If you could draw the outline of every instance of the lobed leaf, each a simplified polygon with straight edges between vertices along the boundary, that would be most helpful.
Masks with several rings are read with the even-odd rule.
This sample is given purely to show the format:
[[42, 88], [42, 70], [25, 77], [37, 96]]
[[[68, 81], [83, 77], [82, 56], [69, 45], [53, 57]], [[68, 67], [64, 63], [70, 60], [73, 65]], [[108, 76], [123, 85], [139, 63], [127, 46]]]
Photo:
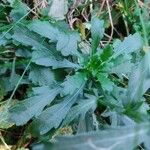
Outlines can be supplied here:
[[134, 33], [136, 34], [130, 35], [127, 37], [121, 42], [122, 41], [116, 41], [118, 42], [114, 44], [114, 51], [115, 53], [113, 57], [116, 57], [120, 55], [121, 54], [127, 54], [137, 51], [141, 49], [143, 45], [142, 39], [139, 33]]
[[50, 68], [46, 68], [38, 66], [35, 66], [31, 67], [31, 70], [29, 74], [29, 78], [35, 85], [37, 84], [41, 86], [47, 85], [48, 86], [53, 84], [54, 82], [55, 84], [55, 78], [54, 74]]
[[66, 117], [63, 123], [63, 125], [69, 124], [70, 122], [80, 115], [85, 116], [86, 113], [91, 109], [94, 111], [96, 108], [96, 102], [97, 98], [96, 97], [92, 95], [88, 95], [88, 98], [86, 99], [80, 99], [79, 103], [73, 107], [71, 108]]
[[56, 104], [48, 108], [44, 111], [39, 116], [36, 120], [33, 121], [30, 127], [30, 129], [34, 135], [42, 135], [46, 133], [53, 128], [57, 128], [65, 117], [66, 117], [67, 114], [72, 105], [74, 104], [78, 96], [83, 88], [84, 84], [81, 84], [78, 90], [76, 90], [73, 94], [68, 96], [65, 99], [64, 97], [64, 101], [58, 104]]
[[34, 95], [24, 100], [19, 102], [14, 106], [10, 108], [10, 119], [17, 125], [22, 125], [28, 122], [32, 117], [40, 115], [40, 114], [46, 105], [53, 101], [55, 97], [56, 97], [60, 90], [60, 87], [55, 87], [57, 88], [52, 89], [47, 86], [45, 86], [41, 87], [33, 88], [33, 93]]
[[37, 21], [33, 21], [29, 26], [30, 30], [31, 30], [41, 35], [42, 36], [47, 38], [53, 41], [57, 41], [57, 46], [56, 46], [58, 51], [61, 51], [62, 55], [67, 56], [71, 54], [72, 55], [77, 55], [77, 42], [80, 41], [80, 37], [78, 33], [74, 31], [66, 31], [61, 28], [62, 27], [55, 25], [57, 24], [50, 23], [46, 21], [42, 21], [36, 20]]
[[148, 55], [146, 53], [144, 57], [139, 64], [133, 67], [133, 71], [131, 72], [129, 80], [127, 93], [129, 102], [136, 102], [140, 101], [143, 95], [148, 89], [150, 86], [149, 87], [150, 81], [149, 68], [149, 64], [147, 63], [149, 59]]
[[67, 77], [65, 82], [62, 83], [63, 90], [62, 91], [63, 96], [64, 95], [73, 94], [75, 91], [76, 90], [80, 87], [80, 85], [84, 83], [86, 80], [86, 75], [82, 73], [78, 73], [78, 71], [75, 75], [69, 76]]
[[99, 73], [97, 76], [98, 80], [100, 83], [103, 89], [103, 90], [108, 91], [112, 91], [113, 89], [114, 83], [108, 78], [108, 74], [104, 73]]
[[[77, 69], [81, 68], [78, 64], [70, 62], [70, 61], [66, 59], [63, 59], [59, 56], [52, 57], [54, 56], [52, 56], [50, 51], [48, 50], [37, 50], [39, 51], [34, 51], [32, 54], [32, 62], [37, 63], [35, 64], [48, 67], [52, 66], [53, 69], [62, 68], [79, 68]], [[54, 48], [53, 49], [54, 51]]]
[[28, 26], [28, 27], [30, 30], [35, 32], [41, 35], [42, 36], [47, 38], [53, 41], [56, 41], [59, 34], [59, 31], [56, 25], [52, 23], [50, 23], [47, 21], [46, 21], [35, 20], [31, 22]]

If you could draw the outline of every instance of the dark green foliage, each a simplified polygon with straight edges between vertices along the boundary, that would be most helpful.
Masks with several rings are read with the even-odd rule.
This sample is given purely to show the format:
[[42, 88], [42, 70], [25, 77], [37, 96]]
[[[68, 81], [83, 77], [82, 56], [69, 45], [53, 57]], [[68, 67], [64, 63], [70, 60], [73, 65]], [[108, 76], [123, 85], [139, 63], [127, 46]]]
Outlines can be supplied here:
[[[77, 150], [81, 149], [86, 150], [97, 149], [120, 150], [131, 150], [142, 144], [145, 148], [149, 149], [149, 106], [147, 97], [150, 85], [150, 49], [146, 44], [140, 29], [136, 30], [123, 39], [117, 39], [111, 40], [106, 44], [99, 44], [106, 39], [107, 25], [107, 20], [102, 19], [93, 12], [90, 20], [85, 28], [83, 24], [76, 30], [71, 29], [67, 21], [48, 19], [40, 12], [38, 17], [30, 19], [33, 14], [27, 12], [32, 11], [27, 5], [18, 0], [7, 3], [3, 2], [5, 4], [9, 4], [9, 9], [8, 14], [11, 19], [11, 23], [0, 23], [2, 27], [0, 34], [0, 102], [0, 128], [8, 128], [13, 125], [25, 127], [25, 133], [37, 138], [38, 144], [33, 145], [33, 150], [45, 150], [49, 149], [56, 150], [68, 150], [72, 149]], [[133, 16], [129, 11], [127, 1], [118, 0], [116, 5], [120, 8], [120, 4], [125, 5], [124, 10], [120, 13], [127, 13], [131, 22]], [[76, 135], [58, 137], [56, 136], [68, 133]], [[147, 19], [145, 10], [142, 15]], [[4, 13], [1, 17], [5, 22], [5, 17]], [[146, 22], [146, 30], [150, 27]], [[82, 37], [87, 31], [87, 37]], [[135, 7], [134, 3], [130, 3]]]

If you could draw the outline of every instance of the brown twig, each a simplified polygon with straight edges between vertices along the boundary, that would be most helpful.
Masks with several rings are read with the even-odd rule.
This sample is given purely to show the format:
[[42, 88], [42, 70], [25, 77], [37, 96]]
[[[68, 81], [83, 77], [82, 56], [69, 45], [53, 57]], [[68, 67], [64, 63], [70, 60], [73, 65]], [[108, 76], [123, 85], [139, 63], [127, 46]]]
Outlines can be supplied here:
[[102, 4], [101, 5], [100, 9], [97, 14], [97, 16], [100, 16], [103, 8], [106, 1], [107, 0], [103, 0]]

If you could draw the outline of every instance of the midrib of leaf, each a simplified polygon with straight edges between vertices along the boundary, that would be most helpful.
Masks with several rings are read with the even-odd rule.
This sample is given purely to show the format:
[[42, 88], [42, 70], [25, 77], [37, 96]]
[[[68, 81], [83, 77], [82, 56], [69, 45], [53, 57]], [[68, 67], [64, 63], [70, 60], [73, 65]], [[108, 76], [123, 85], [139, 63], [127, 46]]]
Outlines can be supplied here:
[[[84, 83], [83, 82], [79, 89], [75, 92], [75, 94], [72, 95], [72, 98], [70, 99], [70, 95], [67, 100], [62, 103], [65, 103], [65, 105], [60, 110], [58, 110], [58, 112], [61, 112], [66, 106], [69, 105], [69, 104], [72, 101], [72, 99], [74, 99], [75, 97], [78, 96], [78, 95], [80, 92], [82, 90], [85, 84], [85, 82]], [[70, 105], [72, 105], [74, 103], [74, 101], [76, 101], [76, 99], [74, 100]], [[66, 103], [66, 101], [69, 101]], [[69, 99], [70, 99], [70, 100]], [[63, 105], [63, 104], [62, 104]]]
[[81, 110], [88, 107], [92, 105], [92, 107], [95, 102], [96, 101], [92, 100], [90, 101], [89, 99], [90, 102], [86, 104], [81, 106]]
[[[89, 109], [92, 108], [95, 103], [96, 100], [85, 100], [85, 102], [88, 101], [86, 104], [83, 105], [81, 105], [82, 103], [80, 103], [77, 105], [77, 107], [81, 106], [80, 109], [74, 116], [73, 118], [71, 118], [71, 121], [68, 121], [68, 119], [64, 120], [63, 125], [67, 124], [68, 122], [70, 122], [80, 114], [84, 112], [86, 113]], [[68, 115], [70, 119], [69, 113]], [[75, 106], [76, 107], [76, 106]], [[78, 108], [77, 109], [78, 109]]]
[[[44, 102], [47, 103], [47, 101], [49, 101], [49, 104], [53, 100], [49, 101], [49, 98], [51, 98], [51, 97], [53, 94], [58, 93], [60, 91], [60, 87], [56, 87], [55, 90], [53, 92], [51, 92], [51, 94], [48, 95], [48, 96], [44, 97], [44, 99], [47, 99], [47, 101]], [[34, 103], [32, 106], [34, 107], [34, 106], [39, 105], [41, 103], [41, 101], [38, 101], [37, 103]], [[41, 99], [43, 99], [43, 97], [44, 95], [41, 96]], [[37, 97], [40, 97], [37, 95]], [[38, 98], [39, 99], [39, 98]]]
[[[32, 118], [32, 117], [40, 115], [41, 112], [48, 103], [52, 102], [61, 89], [60, 86], [57, 86], [57, 87], [49, 91], [51, 92], [51, 93], [47, 95], [47, 92], [46, 94], [44, 93], [41, 95], [36, 95], [27, 99], [23, 100], [25, 101], [20, 102], [18, 106], [16, 104], [13, 109], [13, 106], [11, 111], [11, 108], [10, 110], [10, 116], [11, 114], [10, 118], [12, 121], [16, 123], [16, 125], [22, 125], [24, 124]], [[17, 112], [19, 109], [19, 114], [17, 114], [16, 110]], [[34, 101], [32, 99], [33, 97]], [[43, 102], [42, 100], [43, 98]], [[31, 103], [30, 101], [31, 99]], [[21, 107], [21, 111], [20, 109]], [[20, 116], [17, 116], [18, 115]]]
[[[89, 106], [93, 106], [93, 105], [95, 102], [95, 100], [90, 100], [92, 101], [88, 100], [91, 102], [86, 103], [88, 104], [82, 105], [80, 109], [83, 110], [80, 112], [84, 111], [88, 106], [89, 109]], [[77, 113], [77, 115], [78, 115], [78, 114]]]
[[[74, 103], [76, 100], [76, 98], [83, 88], [85, 83], [82, 83], [80, 87], [73, 93], [75, 94], [70, 95], [64, 99], [65, 100], [61, 103], [56, 104], [50, 107], [41, 113], [41, 115], [39, 115], [35, 121], [34, 120], [32, 125], [31, 123], [31, 128], [30, 128], [33, 134], [36, 135], [40, 135], [38, 134], [42, 135], [46, 133], [54, 127], [57, 128], [60, 124], [68, 112], [70, 108]], [[38, 125], [40, 126], [37, 126]]]
[[[44, 37], [43, 40], [41, 42], [40, 41], [37, 41], [36, 36], [34, 34], [33, 37], [30, 37], [30, 34], [28, 34], [28, 32], [26, 31], [26, 33], [23, 34], [18, 36], [22, 36], [23, 38], [26, 38], [28, 40], [28, 39], [31, 39], [34, 40], [36, 43], [40, 44], [40, 47], [33, 46], [33, 44], [30, 44], [30, 46], [34, 48], [35, 47], [35, 48], [40, 48], [41, 50], [42, 48], [50, 52], [49, 53], [53, 56], [54, 54], [52, 53], [52, 51], [50, 51], [50, 49], [47, 48], [46, 45], [43, 44], [44, 41], [45, 39]], [[17, 40], [18, 42], [25, 44], [27, 43], [21, 42], [21, 41]], [[23, 30], [23, 32], [25, 32], [24, 29], [21, 29], [21, 30]], [[28, 30], [26, 27], [25, 30]], [[15, 35], [19, 33], [13, 34]], [[19, 31], [20, 27], [18, 28]], [[29, 32], [32, 32], [29, 30]], [[15, 40], [17, 39], [15, 38]], [[47, 43], [44, 43], [47, 44]], [[21, 32], [22, 32], [22, 31]], [[37, 34], [38, 35], [38, 34]], [[34, 38], [35, 37], [35, 38]], [[42, 39], [42, 38], [41, 38]], [[29, 45], [29, 44], [28, 45]], [[48, 45], [47, 46], [48, 46]]]

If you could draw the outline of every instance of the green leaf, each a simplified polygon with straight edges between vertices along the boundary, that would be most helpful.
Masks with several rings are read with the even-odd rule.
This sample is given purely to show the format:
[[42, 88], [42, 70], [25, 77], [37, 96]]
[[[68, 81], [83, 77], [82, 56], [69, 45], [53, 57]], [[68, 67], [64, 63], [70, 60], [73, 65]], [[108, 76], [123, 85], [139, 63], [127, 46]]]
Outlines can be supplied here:
[[[5, 46], [8, 43], [8, 40], [5, 37], [3, 37], [3, 34], [0, 34], [0, 46]], [[3, 37], [3, 38], [2, 37]]]
[[91, 24], [91, 32], [92, 36], [91, 34], [92, 38], [92, 49], [93, 53], [95, 53], [97, 49], [97, 48], [99, 45], [99, 43], [103, 36], [104, 32], [104, 21], [99, 19], [100, 18], [94, 17], [92, 17]]
[[51, 84], [55, 83], [55, 78], [54, 74], [50, 68], [48, 68], [37, 66], [33, 66], [31, 69], [30, 73], [29, 74], [29, 79], [35, 84], [37, 84], [41, 86], [45, 85], [49, 86], [47, 85], [53, 85]]
[[78, 90], [76, 90], [73, 94], [68, 96], [65, 99], [64, 97], [64, 101], [58, 104], [53, 105], [52, 107], [48, 108], [44, 111], [42, 113], [37, 119], [33, 121], [30, 128], [33, 134], [36, 135], [42, 135], [46, 133], [54, 127], [55, 128], [57, 128], [60, 124], [62, 121], [66, 116], [70, 108], [75, 102], [78, 96], [83, 88], [84, 84], [81, 84]]
[[56, 61], [53, 66], [53, 69], [60, 68], [70, 68], [81, 69], [82, 67], [78, 64], [71, 62], [66, 59], [61, 60], [63, 61]]
[[63, 96], [64, 95], [73, 94], [75, 91], [76, 90], [82, 85], [80, 84], [86, 83], [84, 82], [88, 79], [86, 79], [86, 75], [82, 73], [76, 73], [76, 74], [72, 76], [68, 76], [66, 79], [66, 81], [62, 83], [63, 90], [62, 91]]
[[150, 129], [149, 124], [150, 123], [145, 123], [141, 124], [132, 126], [116, 127], [117, 128], [108, 129], [100, 131], [90, 132], [85, 133], [76, 135], [74, 136], [63, 136], [56, 138], [54, 143], [50, 144], [51, 143], [41, 143], [32, 148], [34, 149], [32, 150], [37, 150], [40, 148], [38, 147], [43, 147], [43, 150], [49, 149], [54, 150], [72, 150], [70, 149], [77, 150], [81, 149], [84, 150], [97, 150], [95, 149], [103, 150], [107, 149], [108, 150], [132, 150], [139, 145], [150, 139], [147, 135], [148, 134]]
[[92, 95], [87, 95], [87, 99], [80, 99], [79, 103], [73, 107], [71, 108], [66, 117], [63, 123], [63, 125], [69, 124], [70, 122], [80, 115], [85, 116], [86, 113], [91, 109], [94, 111], [96, 108], [96, 103], [97, 97], [96, 97]]
[[57, 88], [52, 89], [47, 86], [45, 86], [41, 87], [33, 88], [33, 96], [30, 97], [22, 101], [18, 102], [15, 106], [10, 109], [10, 119], [17, 125], [22, 125], [28, 122], [32, 117], [40, 115], [40, 114], [46, 105], [53, 101], [57, 95], [60, 91], [60, 87], [55, 87]]
[[0, 81], [0, 82], [4, 95], [8, 92], [14, 89], [14, 85], [12, 85], [10, 81], [10, 77], [2, 77]]
[[31, 22], [28, 26], [29, 30], [33, 31], [41, 35], [42, 36], [47, 38], [53, 41], [56, 41], [60, 32], [58, 26], [56, 24], [52, 23], [50, 23], [47, 21], [45, 21], [35, 20]]
[[80, 41], [80, 38], [78, 33], [74, 31], [75, 32], [69, 32], [63, 33], [65, 32], [60, 33], [58, 37], [57, 48], [58, 51], [61, 51], [62, 55], [66, 56], [71, 55], [76, 55], [78, 54], [77, 49], [77, 42]]
[[14, 20], [12, 21], [17, 21], [27, 14], [28, 14], [29, 9], [30, 10], [28, 6], [26, 4], [19, 1], [17, 2], [16, 2], [11, 12], [10, 13], [10, 17]]
[[[56, 51], [56, 48], [54, 44], [47, 44], [44, 40], [44, 39], [39, 37], [37, 34], [30, 31], [26, 28], [22, 26], [18, 27], [17, 26], [14, 30], [14, 35], [11, 37], [15, 40], [21, 43], [26, 46], [32, 46], [34, 50], [32, 54], [32, 62], [35, 62], [36, 64], [46, 66], [46, 67], [51, 66], [55, 69], [58, 68], [82, 68], [77, 64], [73, 63], [67, 60], [62, 58], [59, 52]], [[37, 28], [34, 23], [33, 21], [33, 27]], [[40, 22], [38, 21], [37, 25], [41, 25], [42, 24], [38, 24]], [[54, 37], [56, 37], [55, 33], [54, 32]], [[50, 34], [50, 36], [53, 36], [53, 34]], [[41, 21], [40, 23], [42, 23]]]
[[53, 0], [48, 14], [49, 16], [57, 20], [61, 20], [65, 18], [64, 14], [65, 16], [68, 10], [68, 5], [67, 7], [68, 2], [65, 0]]
[[15, 55], [18, 57], [30, 58], [31, 56], [31, 52], [25, 48], [18, 48], [20, 49], [16, 50]]
[[[52, 69], [63, 68], [79, 68], [77, 69], [82, 68], [79, 65], [71, 62], [66, 59], [63, 59], [59, 56], [57, 56], [53, 57], [51, 53], [51, 51], [45, 49], [46, 50], [42, 49], [44, 50], [38, 50], [33, 52], [32, 55], [32, 62], [37, 63], [35, 64], [48, 67], [52, 66], [54, 68]], [[54, 50], [53, 46], [52, 48], [51, 46], [51, 50], [53, 49]]]
[[53, 51], [55, 51], [55, 47], [54, 45], [50, 45], [49, 48], [51, 49], [42, 49], [33, 51], [32, 56], [32, 62], [34, 62], [38, 65], [46, 66], [46, 67], [50, 66], [54, 66], [52, 65], [56, 66], [58, 62], [57, 60], [61, 60], [61, 59], [60, 55], [59, 57], [57, 53], [52, 53], [51, 51], [55, 52]]
[[127, 54], [137, 51], [141, 49], [143, 44], [142, 39], [140, 35], [141, 34], [136, 33], [132, 35], [130, 35], [127, 37], [121, 42], [122, 41], [116, 41], [118, 42], [114, 43], [114, 51], [115, 53], [113, 57], [115, 58], [116, 57], [120, 55], [121, 54]]
[[120, 55], [114, 59], [111, 60], [112, 65], [108, 70], [109, 73], [114, 73], [120, 76], [122, 76], [122, 74], [129, 74], [131, 71], [134, 64], [131, 62], [132, 57], [131, 56], [127, 54], [128, 55]]
[[10, 3], [10, 6], [13, 6], [14, 5], [16, 0], [8, 0], [6, 1]]
[[[12, 73], [14, 74], [10, 74], [12, 75], [8, 77], [1, 77], [0, 83], [2, 87], [4, 94], [4, 95], [8, 92], [13, 90], [15, 87], [17, 83], [21, 76], [15, 73]], [[20, 83], [20, 85], [23, 84], [29, 84], [29, 81], [28, 80], [23, 78]]]
[[0, 83], [0, 101], [3, 100], [4, 96], [4, 90], [2, 85]]
[[[79, 118], [77, 131], [77, 135], [79, 133], [83, 133], [95, 130], [95, 129], [99, 129], [98, 128], [99, 123], [97, 121], [96, 116], [93, 112], [92, 110], [89, 110], [85, 115], [83, 114], [80, 115]], [[72, 122], [76, 124], [78, 122]]]
[[141, 100], [141, 99], [143, 95], [148, 89], [150, 86], [149, 87], [150, 82], [149, 73], [149, 67], [147, 61], [148, 63], [149, 58], [147, 54], [145, 54], [145, 55], [141, 62], [139, 62], [139, 64], [134, 66], [133, 69], [133, 70], [130, 75], [128, 86], [127, 94], [129, 102], [133, 102], [133, 103]]
[[104, 73], [99, 73], [97, 76], [98, 80], [100, 83], [103, 89], [103, 90], [108, 91], [112, 91], [113, 89], [114, 83], [108, 78], [108, 74]]
[[35, 21], [34, 21], [28, 26], [30, 30], [31, 30], [41, 35], [42, 36], [47, 38], [53, 41], [57, 41], [57, 46], [56, 46], [58, 51], [61, 51], [62, 55], [67, 56], [71, 54], [72, 55], [77, 55], [77, 42], [80, 41], [80, 37], [78, 33], [74, 31], [71, 31], [65, 30], [61, 27], [55, 24], [44, 21], [37, 20]]
[[35, 33], [32, 32], [24, 26], [20, 24], [20, 25], [15, 27], [14, 30], [14, 34], [12, 36], [13, 39], [18, 42], [26, 46], [32, 46], [34, 50], [35, 49], [38, 50], [43, 49], [50, 50], [48, 51], [52, 50], [49, 48], [49, 44], [46, 43], [43, 38], [39, 37], [39, 35]]
[[113, 52], [112, 47], [110, 46], [106, 46], [103, 50], [103, 51], [100, 56], [100, 57], [103, 63], [104, 62], [106, 61], [112, 56]]

